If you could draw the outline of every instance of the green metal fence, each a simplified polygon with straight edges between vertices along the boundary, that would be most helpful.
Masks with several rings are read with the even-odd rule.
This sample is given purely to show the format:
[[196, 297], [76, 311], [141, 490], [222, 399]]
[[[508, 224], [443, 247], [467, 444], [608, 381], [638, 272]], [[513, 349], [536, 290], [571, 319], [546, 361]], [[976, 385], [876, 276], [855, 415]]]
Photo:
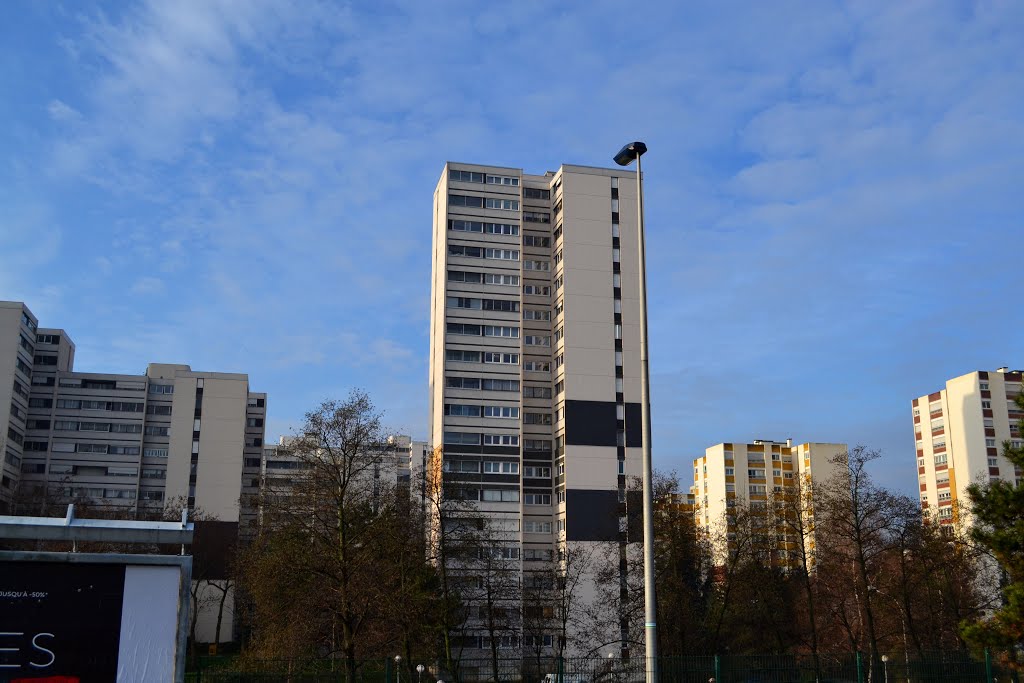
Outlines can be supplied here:
[[[658, 683], [1021, 683], [1016, 675], [1000, 669], [992, 657], [972, 658], [967, 652], [933, 652], [923, 657], [899, 654], [872, 659], [860, 653], [805, 655], [722, 655], [663, 657], [658, 660]], [[645, 683], [647, 671], [645, 658], [637, 657], [626, 660], [616, 657], [565, 658], [524, 657], [512, 659], [462, 659], [450, 669], [424, 658], [424, 672], [419, 673], [405, 661], [400, 667], [390, 660], [373, 660], [360, 663], [354, 683], [434, 683], [441, 680], [450, 683]], [[197, 669], [186, 674], [188, 683], [340, 683], [346, 681], [343, 661], [330, 659], [299, 662], [294, 660], [235, 661], [211, 658], [198, 661]]]

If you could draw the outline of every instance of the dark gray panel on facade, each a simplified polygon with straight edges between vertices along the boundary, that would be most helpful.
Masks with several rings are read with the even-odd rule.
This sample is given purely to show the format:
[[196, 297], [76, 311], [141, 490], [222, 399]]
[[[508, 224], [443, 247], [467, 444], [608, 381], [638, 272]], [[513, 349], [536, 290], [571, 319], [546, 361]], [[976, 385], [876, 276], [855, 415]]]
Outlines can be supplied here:
[[625, 420], [626, 442], [629, 447], [641, 447], [642, 443], [641, 403], [625, 403]]
[[642, 491], [626, 491], [627, 503], [627, 540], [630, 542], [643, 542], [643, 500]]
[[617, 421], [615, 403], [608, 401], [594, 401], [566, 400], [565, 405], [565, 421], [566, 425], [565, 440], [567, 446], [577, 445], [586, 446], [616, 446]]
[[615, 541], [618, 537], [618, 509], [617, 492], [613, 490], [587, 490], [567, 489], [566, 494], [566, 536], [568, 541]]

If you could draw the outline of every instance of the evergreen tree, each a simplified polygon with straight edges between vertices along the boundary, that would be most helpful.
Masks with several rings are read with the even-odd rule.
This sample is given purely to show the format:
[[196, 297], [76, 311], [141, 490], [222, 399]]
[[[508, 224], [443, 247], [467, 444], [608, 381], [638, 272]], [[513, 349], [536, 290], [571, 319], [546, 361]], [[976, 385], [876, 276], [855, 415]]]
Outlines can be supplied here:
[[[987, 619], [965, 625], [963, 629], [965, 639], [977, 647], [985, 646], [1002, 649], [1005, 663], [1018, 670], [1024, 670], [1024, 485], [1018, 476], [1015, 484], [1002, 480], [995, 481], [985, 484], [972, 484], [968, 488], [973, 526], [971, 534], [975, 541], [987, 548], [1000, 565], [1004, 576], [1003, 596], [1004, 604]], [[1015, 447], [1007, 440], [1003, 445], [1003, 454], [1017, 470], [1024, 470], [1024, 447]], [[1024, 411], [1024, 392], [1014, 399], [1018, 407]], [[1020, 429], [1024, 433], [1024, 420], [1020, 420]]]

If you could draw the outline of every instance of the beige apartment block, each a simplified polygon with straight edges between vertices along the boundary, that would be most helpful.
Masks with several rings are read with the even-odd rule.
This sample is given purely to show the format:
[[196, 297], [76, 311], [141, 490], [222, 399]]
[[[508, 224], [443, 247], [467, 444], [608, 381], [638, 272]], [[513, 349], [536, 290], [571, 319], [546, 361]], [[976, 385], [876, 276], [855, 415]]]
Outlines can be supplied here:
[[[167, 505], [186, 506], [206, 519], [204, 532], [228, 545], [238, 538], [239, 525], [255, 518], [256, 510], [240, 508], [244, 481], [260, 476], [266, 414], [266, 394], [250, 392], [247, 375], [193, 371], [188, 365], [150, 364], [143, 375], [78, 372], [74, 370], [75, 347], [65, 330], [41, 328], [32, 312], [21, 302], [0, 302], [0, 402], [11, 406], [0, 415], [3, 425], [0, 447], [4, 453], [3, 478], [0, 482], [0, 513], [49, 514], [70, 503], [136, 518], [160, 516]], [[212, 641], [215, 617], [201, 611], [199, 638]], [[231, 640], [233, 596], [228, 598], [221, 641]], [[207, 582], [222, 580], [220, 576], [210, 574], [194, 577]], [[201, 589], [200, 602], [209, 596], [209, 584]]]
[[[432, 463], [452, 491], [474, 503], [494, 527], [505, 531], [502, 553], [521, 575], [520, 585], [530, 587], [570, 546], [616, 548], [625, 556], [627, 543], [640, 542], [639, 493], [627, 492], [627, 477], [640, 474], [640, 353], [636, 175], [631, 171], [568, 165], [542, 175], [525, 174], [521, 169], [450, 163], [445, 166], [434, 195], [429, 440], [439, 461]], [[552, 633], [525, 635], [514, 633], [500, 638], [504, 652], [551, 648]], [[627, 642], [626, 624], [616, 622], [606, 640], [621, 639], [606, 649], [620, 655]], [[468, 635], [463, 644], [468, 651], [489, 646], [482, 631]], [[594, 599], [594, 585], [587, 584], [583, 600]]]
[[971, 483], [999, 480], [1020, 482], [1022, 471], [1002, 455], [1002, 443], [1009, 441], [1019, 448], [1024, 440], [1017, 424], [1023, 416], [1013, 400], [1022, 392], [1022, 372], [1001, 368], [995, 372], [976, 371], [948, 380], [944, 389], [912, 400], [912, 408], [917, 460], [919, 492], [923, 513], [946, 527], [958, 526], [964, 530], [970, 526], [967, 489]]
[[[734, 546], [736, 536], [731, 513], [738, 504], [754, 510], [767, 507], [773, 500], [782, 495], [812, 492], [814, 486], [843, 473], [843, 465], [833, 461], [848, 451], [846, 444], [824, 443], [806, 443], [794, 445], [790, 439], [783, 442], [756, 440], [752, 443], [723, 443], [707, 448], [704, 456], [694, 460], [694, 484], [691, 489], [695, 524], [708, 535], [714, 546], [718, 562], [723, 560]], [[796, 541], [781, 530], [772, 540], [772, 547], [767, 549], [779, 566], [794, 567]], [[811, 530], [813, 521], [804, 513], [803, 527]], [[813, 548], [813, 533], [805, 538], [806, 547]]]

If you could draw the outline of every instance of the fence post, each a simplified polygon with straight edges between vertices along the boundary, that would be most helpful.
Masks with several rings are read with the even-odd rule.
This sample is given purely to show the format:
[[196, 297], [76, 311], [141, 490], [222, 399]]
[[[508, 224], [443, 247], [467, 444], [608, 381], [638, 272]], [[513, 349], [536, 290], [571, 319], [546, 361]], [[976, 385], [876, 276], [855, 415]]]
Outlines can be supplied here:
[[564, 679], [564, 657], [562, 653], [560, 653], [558, 658], [557, 667], [557, 683], [563, 683]]
[[[385, 683], [392, 683], [392, 675], [391, 662], [390, 658], [385, 658]], [[353, 681], [348, 683], [354, 683]]]
[[860, 651], [856, 651], [856, 669], [857, 679], [858, 683], [864, 683], [864, 675], [862, 657]]
[[993, 683], [993, 678], [992, 665], [990, 651], [988, 648], [984, 648], [985, 661], [986, 679], [987, 683]]
[[721, 683], [721, 662], [720, 657], [717, 653], [714, 657], [714, 677], [715, 683]]

